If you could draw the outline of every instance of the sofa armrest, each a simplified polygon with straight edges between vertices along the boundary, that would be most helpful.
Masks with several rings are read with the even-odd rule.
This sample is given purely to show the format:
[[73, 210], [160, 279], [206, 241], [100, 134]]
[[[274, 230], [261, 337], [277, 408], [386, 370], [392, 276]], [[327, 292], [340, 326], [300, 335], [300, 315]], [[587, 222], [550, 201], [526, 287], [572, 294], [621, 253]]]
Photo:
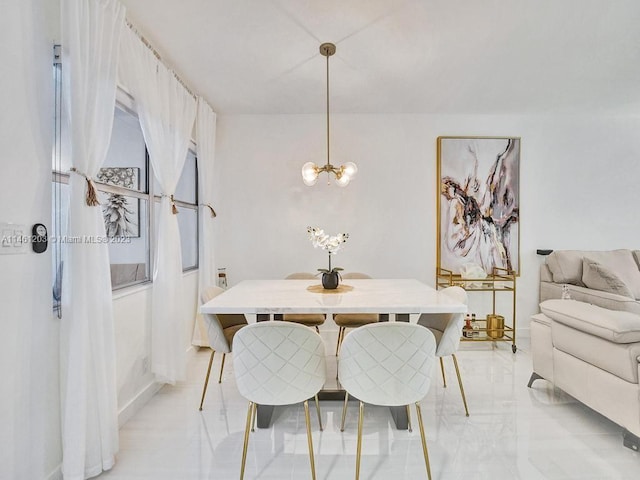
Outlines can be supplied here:
[[[614, 343], [640, 343], [640, 316], [627, 312], [621, 312], [573, 300], [547, 300], [540, 305], [542, 312], [553, 321], [558, 322], [572, 328], [604, 339]], [[552, 331], [554, 327], [552, 323]]]

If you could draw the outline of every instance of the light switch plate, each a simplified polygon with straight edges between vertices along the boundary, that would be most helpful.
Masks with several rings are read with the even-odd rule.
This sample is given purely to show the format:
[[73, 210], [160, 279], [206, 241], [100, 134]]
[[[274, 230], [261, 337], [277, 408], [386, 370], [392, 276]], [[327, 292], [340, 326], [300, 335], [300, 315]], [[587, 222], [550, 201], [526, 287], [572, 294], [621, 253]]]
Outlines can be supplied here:
[[0, 224], [0, 254], [22, 254], [27, 253], [30, 241], [29, 232], [26, 225], [24, 225], [4, 222]]

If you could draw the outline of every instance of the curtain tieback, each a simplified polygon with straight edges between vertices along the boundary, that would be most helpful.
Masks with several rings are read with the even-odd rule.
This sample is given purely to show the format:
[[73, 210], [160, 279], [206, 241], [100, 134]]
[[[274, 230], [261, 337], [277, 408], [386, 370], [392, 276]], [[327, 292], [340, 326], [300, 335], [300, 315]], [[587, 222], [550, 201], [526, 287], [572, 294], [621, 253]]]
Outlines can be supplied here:
[[177, 208], [173, 194], [169, 195], [163, 193], [163, 194], [160, 196], [169, 198], [169, 199], [171, 203], [171, 210], [174, 215], [178, 214], [179, 212]]
[[89, 206], [96, 206], [100, 205], [97, 195], [97, 191], [93, 179], [83, 172], [80, 171], [73, 166], [70, 171], [82, 176], [85, 178], [87, 184], [86, 187], [86, 204]]
[[201, 206], [208, 208], [210, 211], [212, 219], [213, 218], [217, 217], [217, 214], [211, 205], [212, 204], [207, 203], [205, 204], [201, 204]]

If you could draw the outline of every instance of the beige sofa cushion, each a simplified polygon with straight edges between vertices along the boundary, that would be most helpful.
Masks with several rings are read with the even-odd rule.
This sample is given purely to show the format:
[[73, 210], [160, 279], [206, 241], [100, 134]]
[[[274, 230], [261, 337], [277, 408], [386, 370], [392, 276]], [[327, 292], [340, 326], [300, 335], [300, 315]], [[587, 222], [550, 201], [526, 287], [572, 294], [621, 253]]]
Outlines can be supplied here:
[[541, 311], [552, 320], [584, 332], [604, 339], [614, 343], [631, 343], [640, 342], [640, 316], [630, 313], [605, 309], [597, 306], [572, 300], [562, 300], [554, 299], [545, 301], [540, 304]]
[[634, 384], [638, 384], [638, 356], [640, 356], [640, 343], [613, 343], [599, 337], [580, 331], [558, 322], [552, 320], [551, 333], [553, 348], [566, 353], [584, 362], [597, 367]]
[[633, 294], [625, 283], [612, 271], [603, 265], [587, 257], [583, 257], [583, 271], [582, 280], [587, 288], [603, 291], [626, 297], [633, 298]]
[[640, 250], [633, 250], [632, 253], [639, 269], [640, 271]]
[[582, 280], [583, 272], [583, 258], [587, 257], [609, 269], [624, 282], [632, 293], [633, 298], [640, 299], [640, 271], [631, 251], [626, 249], [601, 251], [561, 250], [552, 252], [547, 258], [547, 263], [555, 283], [566, 283], [581, 286], [585, 286]]

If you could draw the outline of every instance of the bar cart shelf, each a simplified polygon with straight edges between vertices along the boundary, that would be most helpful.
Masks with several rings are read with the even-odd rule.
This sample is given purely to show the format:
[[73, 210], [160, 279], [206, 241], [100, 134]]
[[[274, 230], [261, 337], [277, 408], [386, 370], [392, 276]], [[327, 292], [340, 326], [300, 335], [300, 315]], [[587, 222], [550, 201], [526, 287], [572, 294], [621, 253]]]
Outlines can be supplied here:
[[[514, 272], [503, 268], [494, 267], [491, 273], [484, 279], [470, 279], [443, 268], [436, 268], [436, 288], [441, 289], [452, 286], [459, 286], [465, 289], [468, 293], [483, 292], [491, 292], [492, 300], [492, 313], [483, 318], [477, 318], [475, 331], [477, 335], [472, 338], [462, 336], [461, 340], [467, 342], [511, 342], [512, 351], [515, 355], [517, 350], [516, 341], [516, 276]], [[512, 306], [511, 317], [496, 314], [496, 296], [501, 293], [512, 295]]]

